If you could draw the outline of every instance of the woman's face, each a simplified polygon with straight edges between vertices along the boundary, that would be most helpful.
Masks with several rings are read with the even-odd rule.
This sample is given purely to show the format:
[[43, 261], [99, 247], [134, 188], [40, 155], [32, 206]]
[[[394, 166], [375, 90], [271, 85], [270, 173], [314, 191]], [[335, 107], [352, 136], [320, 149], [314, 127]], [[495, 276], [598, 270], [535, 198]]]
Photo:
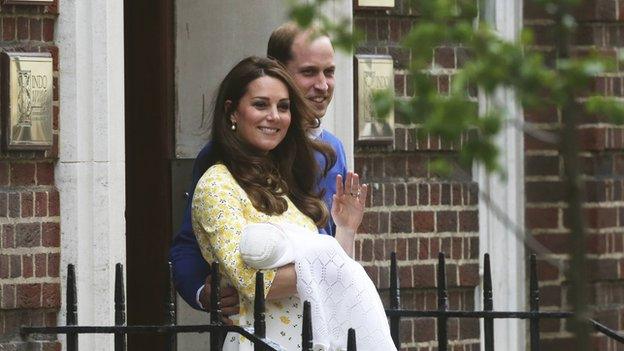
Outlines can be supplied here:
[[250, 145], [264, 152], [269, 152], [279, 145], [284, 138], [291, 122], [290, 103], [288, 89], [284, 83], [274, 77], [264, 76], [254, 80], [248, 84], [246, 93], [241, 98], [237, 108], [231, 115], [231, 122], [236, 124], [236, 131], [241, 139]]

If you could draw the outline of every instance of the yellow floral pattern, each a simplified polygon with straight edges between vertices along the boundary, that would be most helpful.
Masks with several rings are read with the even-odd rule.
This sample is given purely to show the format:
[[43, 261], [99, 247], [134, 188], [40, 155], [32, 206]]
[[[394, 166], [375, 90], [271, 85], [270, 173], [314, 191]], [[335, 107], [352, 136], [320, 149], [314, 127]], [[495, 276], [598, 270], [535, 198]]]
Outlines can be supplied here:
[[[318, 230], [312, 220], [299, 211], [287, 196], [288, 210], [277, 216], [270, 216], [256, 210], [244, 191], [238, 184], [226, 167], [220, 163], [208, 169], [198, 182], [192, 204], [192, 218], [193, 228], [203, 255], [208, 262], [216, 261], [220, 262], [222, 276], [239, 291], [241, 312], [238, 321], [239, 325], [253, 325], [253, 300], [255, 293], [255, 275], [257, 270], [246, 265], [241, 258], [239, 247], [243, 227], [249, 223], [271, 222], [276, 223], [288, 222], [300, 225], [314, 231]], [[267, 336], [290, 350], [301, 349], [300, 342], [302, 305], [296, 295], [284, 299], [267, 301], [266, 310]], [[253, 346], [243, 338], [229, 335], [223, 350], [252, 350]], [[263, 270], [265, 282], [265, 294], [267, 294], [275, 276], [276, 270]]]

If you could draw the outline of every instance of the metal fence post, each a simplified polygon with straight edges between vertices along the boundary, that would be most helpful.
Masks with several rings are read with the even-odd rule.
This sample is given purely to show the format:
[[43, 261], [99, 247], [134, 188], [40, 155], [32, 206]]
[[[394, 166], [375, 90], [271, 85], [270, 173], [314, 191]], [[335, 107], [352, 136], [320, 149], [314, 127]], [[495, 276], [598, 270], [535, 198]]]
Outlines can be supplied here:
[[[265, 308], [264, 283], [263, 273], [259, 271], [256, 275], [255, 295], [254, 304], [254, 334], [258, 337], [263, 339], [266, 338]], [[264, 349], [263, 345], [254, 344], [254, 351], [263, 351]]]
[[356, 333], [354, 329], [349, 327], [348, 332], [347, 351], [355, 351], [357, 350], [356, 341]]
[[[493, 306], [492, 279], [491, 275], [490, 257], [487, 253], [484, 256], [484, 272], [483, 295], [483, 305], [485, 311], [493, 311]], [[484, 320], [484, 326], [485, 348], [486, 351], [494, 351], [494, 318], [485, 317]]]
[[[78, 321], [77, 308], [77, 295], [76, 282], [75, 269], [73, 264], [68, 264], [67, 269], [66, 304], [66, 326], [76, 326]], [[78, 333], [67, 333], [67, 351], [78, 351]]]
[[[115, 326], [123, 326], [126, 324], [125, 297], [124, 278], [123, 271], [123, 266], [120, 262], [116, 264], [115, 279]], [[115, 351], [126, 351], [126, 334], [123, 332], [115, 333], [114, 338]]]
[[[446, 283], [445, 262], [445, 258], [444, 253], [440, 252], [438, 262], [437, 279], [438, 311], [448, 311], [448, 296]], [[437, 316], [437, 326], [438, 348], [439, 351], [447, 351], [448, 346], [447, 331], [447, 316]]]
[[302, 334], [302, 350], [307, 351], [313, 351], [313, 333], [311, 315], [311, 305], [309, 301], [304, 301], [303, 308]]
[[[390, 279], [390, 308], [394, 310], [398, 310], [400, 305], [400, 293], [399, 288], [400, 286], [398, 270], [396, 252], [391, 252]], [[393, 340], [395, 346], [400, 350], [400, 316], [391, 316], [390, 319], [390, 328], [391, 336]]]
[[[539, 312], [539, 287], [538, 282], [536, 262], [536, 257], [534, 253], [530, 257], [530, 312]], [[539, 351], [540, 347], [539, 316], [530, 319], [530, 337], [531, 351]]]

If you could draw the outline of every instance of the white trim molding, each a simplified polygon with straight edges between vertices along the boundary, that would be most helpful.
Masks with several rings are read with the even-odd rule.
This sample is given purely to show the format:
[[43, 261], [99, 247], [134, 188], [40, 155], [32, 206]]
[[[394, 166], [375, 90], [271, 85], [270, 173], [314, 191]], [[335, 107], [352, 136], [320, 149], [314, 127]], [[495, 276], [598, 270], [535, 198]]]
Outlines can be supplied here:
[[[509, 120], [497, 139], [497, 145], [500, 151], [500, 162], [507, 175], [507, 179], [503, 180], [497, 175], [488, 175], [481, 166], [477, 172], [481, 195], [479, 203], [480, 243], [481, 275], [483, 274], [483, 255], [489, 252], [492, 265], [492, 278], [495, 310], [508, 311], [524, 310], [526, 306], [526, 293], [525, 251], [523, 239], [517, 237], [514, 229], [499, 219], [502, 213], [520, 228], [524, 228], [524, 147], [523, 132], [513, 124], [520, 125], [523, 119], [523, 111], [513, 91], [506, 89], [499, 89], [493, 97], [480, 94], [480, 108], [483, 112], [493, 105], [504, 109], [506, 116]], [[522, 0], [488, 0], [489, 16], [495, 17], [487, 19], [505, 40], [517, 41], [522, 23]], [[495, 324], [495, 348], [500, 350], [515, 351], [525, 350], [526, 341], [524, 321], [515, 319], [496, 319]], [[477, 295], [477, 306], [481, 306], [481, 298]], [[480, 347], [484, 351], [484, 343]], [[481, 337], [483, 341], [483, 327]]]
[[[96, 1], [64, 0], [59, 3], [60, 15], [57, 22], [56, 41], [59, 48], [60, 118], [59, 156], [55, 179], [60, 195], [61, 229], [61, 269], [63, 296], [63, 305], [65, 300], [66, 267], [69, 262], [76, 265], [79, 323], [83, 325], [111, 325], [114, 321], [114, 275], [116, 262], [125, 263], [125, 148], [124, 137], [124, 27], [123, 2], [115, 0]], [[113, 350], [112, 336], [85, 335], [80, 337], [80, 348], [86, 350]], [[62, 311], [59, 315], [59, 324], [65, 325], [65, 316]]]

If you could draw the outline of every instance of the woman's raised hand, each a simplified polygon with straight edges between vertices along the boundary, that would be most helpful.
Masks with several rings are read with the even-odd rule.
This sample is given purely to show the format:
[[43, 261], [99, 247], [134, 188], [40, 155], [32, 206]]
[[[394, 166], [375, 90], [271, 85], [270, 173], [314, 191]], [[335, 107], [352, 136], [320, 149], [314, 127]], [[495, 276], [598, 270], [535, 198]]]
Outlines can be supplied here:
[[348, 171], [344, 183], [341, 175], [336, 176], [336, 192], [333, 196], [333, 202], [331, 212], [332, 217], [337, 227], [343, 227], [355, 232], [359, 226], [362, 220], [368, 188], [367, 185], [361, 185], [358, 174]]

